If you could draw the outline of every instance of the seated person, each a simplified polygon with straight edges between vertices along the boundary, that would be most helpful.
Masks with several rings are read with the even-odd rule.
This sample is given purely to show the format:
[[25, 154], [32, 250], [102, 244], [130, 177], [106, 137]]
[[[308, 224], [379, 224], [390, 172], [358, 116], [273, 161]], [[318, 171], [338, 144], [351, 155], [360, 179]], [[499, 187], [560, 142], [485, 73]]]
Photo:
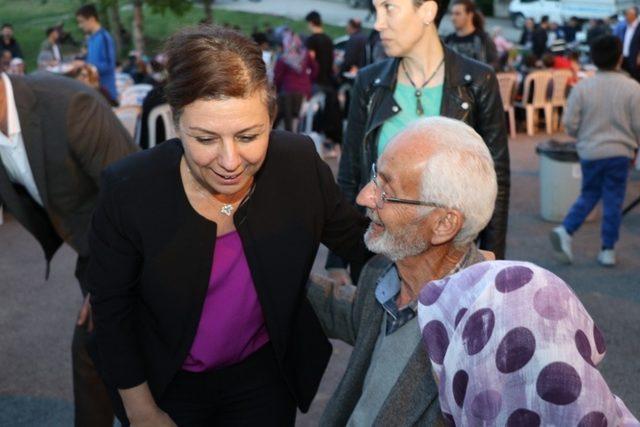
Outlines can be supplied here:
[[436, 386], [421, 337], [416, 315], [418, 294], [423, 286], [430, 281], [440, 279], [485, 260], [473, 242], [492, 217], [497, 191], [496, 175], [490, 153], [482, 138], [470, 127], [462, 122], [442, 117], [433, 117], [419, 120], [396, 136], [373, 168], [371, 180], [358, 195], [356, 202], [365, 207], [372, 221], [365, 235], [365, 242], [370, 251], [378, 254], [364, 268], [357, 286], [340, 285], [330, 280], [313, 275], [308, 286], [308, 296], [328, 336], [340, 339], [354, 346], [346, 373], [328, 404], [319, 424], [325, 426], [343, 425], [356, 426], [385, 425], [434, 425], [441, 417]]
[[[356, 288], [313, 275], [308, 285], [308, 297], [328, 335], [354, 345], [347, 370], [321, 418], [320, 425], [368, 426], [373, 425], [419, 426], [444, 425], [505, 425], [509, 426], [570, 425], [611, 425], [639, 425], [620, 400], [613, 396], [597, 370], [591, 368], [601, 360], [605, 350], [602, 336], [574, 294], [557, 276], [531, 264], [509, 261], [487, 262], [473, 242], [492, 216], [497, 191], [496, 176], [489, 151], [479, 135], [465, 123], [442, 117], [419, 119], [394, 138], [372, 172], [372, 181], [358, 194], [357, 203], [366, 207], [371, 223], [364, 237], [368, 248], [378, 254], [366, 264]], [[500, 304], [508, 298], [515, 299], [510, 305]], [[520, 310], [529, 303], [532, 310]]]
[[97, 90], [112, 107], [118, 107], [118, 102], [112, 99], [107, 90], [103, 87], [100, 84], [99, 74], [96, 68], [92, 64], [85, 63], [73, 69], [69, 74], [69, 76]]

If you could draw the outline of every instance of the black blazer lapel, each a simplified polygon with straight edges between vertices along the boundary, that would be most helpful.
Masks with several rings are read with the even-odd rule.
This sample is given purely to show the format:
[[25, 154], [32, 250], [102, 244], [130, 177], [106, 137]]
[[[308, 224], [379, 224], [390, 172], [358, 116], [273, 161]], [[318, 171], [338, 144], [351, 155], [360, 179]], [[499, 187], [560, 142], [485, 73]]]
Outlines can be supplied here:
[[[45, 207], [48, 207], [48, 202], [46, 181], [45, 157], [40, 119], [37, 113], [37, 99], [29, 87], [20, 78], [10, 77], [19, 118], [22, 135], [29, 162], [36, 186]], [[64, 123], [59, 126], [66, 126]]]

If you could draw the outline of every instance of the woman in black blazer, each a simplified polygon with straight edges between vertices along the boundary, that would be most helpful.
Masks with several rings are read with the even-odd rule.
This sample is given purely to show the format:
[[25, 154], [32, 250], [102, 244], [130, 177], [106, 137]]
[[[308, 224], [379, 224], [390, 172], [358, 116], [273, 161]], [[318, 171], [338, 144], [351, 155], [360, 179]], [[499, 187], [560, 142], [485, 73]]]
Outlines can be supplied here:
[[107, 169], [102, 176], [101, 196], [90, 233], [91, 261], [88, 273], [95, 326], [94, 360], [114, 399], [116, 412], [123, 422], [138, 426], [243, 425], [293, 426], [297, 407], [306, 412], [312, 401], [332, 350], [305, 296], [305, 285], [320, 243], [351, 259], [363, 259], [366, 253], [362, 239], [367, 221], [343, 199], [330, 171], [307, 137], [271, 130], [275, 104], [258, 47], [236, 32], [210, 27], [184, 30], [171, 38], [167, 46], [169, 78], [166, 91], [180, 137], [127, 158]]

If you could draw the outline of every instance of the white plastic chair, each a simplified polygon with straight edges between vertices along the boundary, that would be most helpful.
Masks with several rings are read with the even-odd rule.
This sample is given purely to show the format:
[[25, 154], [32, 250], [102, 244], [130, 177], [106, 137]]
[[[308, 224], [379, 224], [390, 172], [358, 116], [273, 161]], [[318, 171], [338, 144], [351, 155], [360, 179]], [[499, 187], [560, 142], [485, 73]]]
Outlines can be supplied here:
[[567, 90], [569, 81], [573, 76], [572, 71], [567, 69], [561, 69], [552, 71], [552, 91], [550, 99], [552, 110], [553, 119], [552, 122], [554, 131], [559, 128], [560, 118], [560, 108], [566, 108], [567, 98]]
[[131, 105], [138, 106], [142, 106], [144, 100], [149, 91], [153, 90], [153, 86], [149, 84], [138, 84], [129, 87], [125, 89], [120, 98], [120, 106], [127, 106]]
[[547, 98], [549, 84], [552, 78], [551, 71], [539, 70], [530, 73], [526, 76], [524, 84], [524, 91], [522, 101], [515, 104], [515, 107], [524, 109], [526, 112], [526, 127], [528, 136], [533, 136], [535, 132], [535, 123], [537, 120], [537, 110], [543, 110], [545, 114], [545, 122], [547, 135], [552, 133], [552, 107]]
[[129, 74], [121, 72], [117, 72], [115, 75], [117, 93], [119, 98], [125, 90], [130, 87], [134, 85], [134, 80]]
[[149, 114], [147, 123], [148, 127], [148, 148], [153, 148], [156, 144], [156, 123], [158, 119], [162, 120], [164, 126], [166, 139], [176, 138], [176, 134], [171, 110], [169, 104], [163, 104], [153, 108]]
[[[318, 92], [308, 100], [303, 102], [300, 111], [299, 116], [302, 126], [299, 132], [306, 134], [310, 134], [313, 130], [313, 120], [315, 116], [318, 112], [324, 108], [325, 102], [325, 94], [322, 92]], [[296, 129], [295, 125], [293, 128]]]
[[114, 108], [113, 111], [132, 137], [135, 137], [136, 133], [137, 124], [141, 113], [141, 107], [137, 106], [122, 106]]
[[508, 115], [510, 135], [514, 139], [516, 135], [516, 129], [515, 108], [513, 104], [513, 100], [517, 83], [518, 76], [517, 73], [509, 73], [505, 72], [496, 74], [498, 82], [504, 110]]

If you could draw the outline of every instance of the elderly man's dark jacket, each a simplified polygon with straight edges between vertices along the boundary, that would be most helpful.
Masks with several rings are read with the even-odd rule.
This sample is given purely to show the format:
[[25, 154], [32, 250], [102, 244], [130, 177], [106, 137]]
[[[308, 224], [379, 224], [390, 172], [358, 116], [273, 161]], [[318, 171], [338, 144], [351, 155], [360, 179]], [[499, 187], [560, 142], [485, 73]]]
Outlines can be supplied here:
[[92, 213], [98, 197], [99, 175], [105, 166], [137, 150], [131, 138], [98, 92], [72, 79], [40, 72], [24, 77], [10, 76], [22, 134], [30, 166], [36, 186], [44, 204], [44, 208], [37, 204], [22, 186], [12, 183], [1, 161], [0, 164], [0, 201], [27, 230], [36, 238], [44, 250], [47, 261], [51, 259], [64, 240], [82, 257], [89, 255], [88, 231]]
[[[480, 248], [494, 252], [498, 259], [502, 259], [505, 255], [510, 183], [510, 170], [508, 144], [503, 107], [495, 74], [489, 66], [463, 56], [445, 47], [445, 75], [441, 111], [442, 116], [464, 121], [478, 132], [488, 147], [494, 161], [498, 184], [498, 192], [494, 214], [490, 222], [480, 236]], [[378, 158], [378, 136], [384, 122], [401, 110], [393, 98], [400, 59], [392, 58], [366, 67], [359, 72], [352, 93], [347, 128], [338, 175], [338, 182], [347, 199], [354, 204], [358, 192], [369, 182], [371, 166]], [[330, 259], [328, 267], [337, 266], [338, 262]]]
[[[342, 285], [313, 274], [308, 283], [307, 296], [325, 331], [329, 337], [339, 339], [353, 346], [353, 350], [345, 373], [326, 407], [319, 424], [324, 427], [343, 426], [347, 424], [363, 393], [365, 381], [380, 332], [382, 322], [386, 312], [376, 298], [375, 290], [393, 262], [387, 258], [379, 254], [367, 262], [362, 271], [357, 287], [352, 285]], [[397, 352], [411, 352], [411, 356], [375, 417], [374, 426], [388, 427], [429, 426], [442, 426], [444, 422], [440, 409], [438, 397], [438, 387], [433, 377], [430, 363], [424, 344], [421, 340], [414, 348], [398, 348]], [[462, 264], [462, 269], [484, 260], [484, 256], [472, 247], [472, 251]]]

